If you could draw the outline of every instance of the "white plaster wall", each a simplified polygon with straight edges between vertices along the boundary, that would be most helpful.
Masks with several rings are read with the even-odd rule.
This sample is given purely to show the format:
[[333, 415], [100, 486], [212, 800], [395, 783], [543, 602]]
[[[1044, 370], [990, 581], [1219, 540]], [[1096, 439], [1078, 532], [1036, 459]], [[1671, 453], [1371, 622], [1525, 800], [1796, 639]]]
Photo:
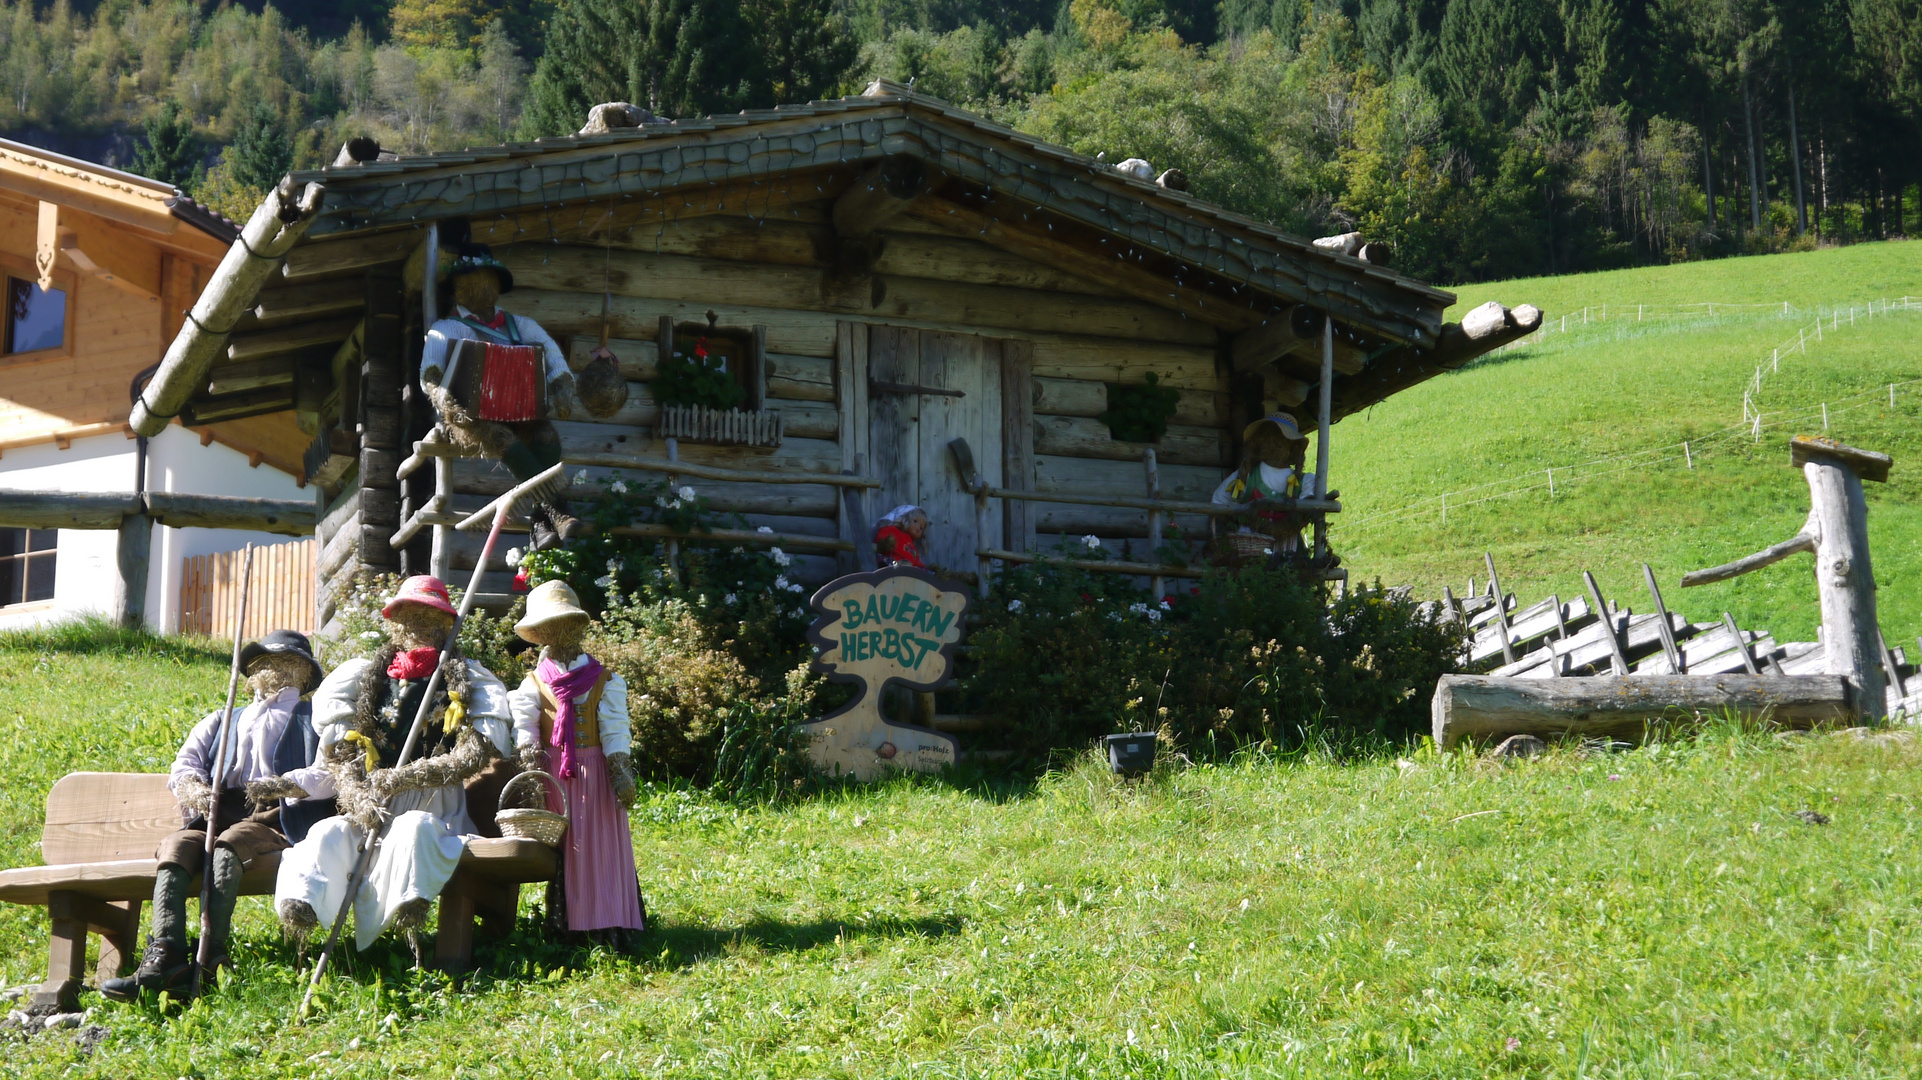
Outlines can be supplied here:
[[[293, 477], [267, 465], [251, 468], [245, 455], [217, 443], [201, 446], [197, 434], [173, 425], [149, 442], [148, 483], [149, 490], [278, 499], [312, 499], [313, 489], [301, 489]], [[64, 451], [51, 444], [7, 451], [0, 458], [0, 490], [53, 490], [69, 492], [107, 492], [136, 490], [137, 442], [118, 433], [76, 440]], [[53, 602], [0, 610], [0, 629], [32, 625], [88, 613], [111, 614], [118, 574], [115, 530], [62, 530], [59, 537]], [[190, 556], [239, 549], [247, 543], [274, 544], [296, 539], [276, 534], [157, 526], [153, 530], [146, 611], [150, 627], [170, 633], [178, 628], [182, 560]]]

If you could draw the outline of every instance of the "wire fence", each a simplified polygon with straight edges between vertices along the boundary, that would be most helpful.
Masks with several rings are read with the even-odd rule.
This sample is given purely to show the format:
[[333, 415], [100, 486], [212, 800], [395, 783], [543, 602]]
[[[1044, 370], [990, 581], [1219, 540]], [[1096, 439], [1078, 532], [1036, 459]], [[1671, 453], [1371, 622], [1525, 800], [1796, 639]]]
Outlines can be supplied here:
[[1898, 308], [1922, 307], [1922, 297], [1905, 297], [1873, 300], [1867, 304], [1799, 306], [1789, 301], [1762, 303], [1737, 303], [1707, 302], [1665, 305], [1639, 303], [1590, 305], [1552, 318], [1545, 318], [1540, 328], [1493, 351], [1493, 356], [1540, 344], [1552, 335], [1572, 333], [1597, 324], [1685, 319], [1718, 319], [1745, 314], [1768, 315], [1783, 319], [1810, 317], [1817, 321], [1843, 319], [1853, 320], [1858, 313], [1875, 314]]
[[1792, 342], [1785, 340], [1773, 348], [1768, 358], [1758, 361], [1751, 378], [1744, 390], [1742, 405], [1744, 423], [1762, 414], [1754, 399], [1761, 390], [1767, 375], [1779, 373], [1782, 358], [1788, 354], [1806, 355], [1810, 340], [1820, 344], [1824, 338], [1824, 321], [1828, 320], [1830, 332], [1842, 330], [1846, 316], [1846, 326], [1855, 327], [1858, 315], [1869, 320], [1898, 310], [1905, 312], [1922, 308], [1922, 299], [1905, 296], [1892, 300], [1871, 301], [1864, 305], [1818, 311], [1812, 325], [1798, 328], [1797, 338]]
[[1374, 528], [1434, 516], [1445, 526], [1449, 515], [1483, 503], [1543, 490], [1552, 498], [1559, 487], [1676, 462], [1692, 471], [1700, 460], [1727, 452], [1737, 445], [1759, 442], [1765, 430], [1790, 426], [1812, 426], [1817, 420], [1826, 431], [1835, 418], [1872, 407], [1896, 407], [1900, 395], [1922, 389], [1922, 378], [1891, 383], [1876, 389], [1808, 405], [1745, 416], [1744, 422], [1684, 441], [1545, 468], [1425, 498], [1388, 510], [1343, 520], [1331, 527], [1331, 534], [1345, 537]]

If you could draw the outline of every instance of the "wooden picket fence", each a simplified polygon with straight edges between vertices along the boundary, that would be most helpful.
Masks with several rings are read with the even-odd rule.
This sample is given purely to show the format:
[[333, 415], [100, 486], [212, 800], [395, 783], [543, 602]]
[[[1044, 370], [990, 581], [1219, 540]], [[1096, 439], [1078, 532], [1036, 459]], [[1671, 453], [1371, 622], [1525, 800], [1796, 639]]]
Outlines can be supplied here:
[[[315, 611], [314, 589], [317, 548], [313, 539], [255, 547], [252, 585], [243, 635], [252, 639], [271, 629], [290, 629], [312, 634]], [[228, 638], [234, 634], [240, 606], [243, 552], [238, 550], [184, 558], [179, 631]]]

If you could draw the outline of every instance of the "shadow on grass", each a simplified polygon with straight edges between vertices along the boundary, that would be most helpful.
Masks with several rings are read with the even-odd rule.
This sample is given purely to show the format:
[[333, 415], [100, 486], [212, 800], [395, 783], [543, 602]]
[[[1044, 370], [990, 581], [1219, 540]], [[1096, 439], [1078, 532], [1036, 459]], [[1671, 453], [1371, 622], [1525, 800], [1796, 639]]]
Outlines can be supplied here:
[[158, 635], [147, 630], [124, 627], [102, 616], [90, 615], [32, 628], [0, 631], [0, 651], [146, 657], [184, 662], [225, 662], [231, 656], [226, 646], [210, 638]]
[[731, 928], [665, 923], [650, 916], [650, 930], [632, 938], [625, 952], [585, 940], [584, 936], [546, 931], [538, 918], [523, 918], [511, 934], [495, 941], [477, 940], [474, 976], [497, 981], [528, 981], [542, 978], [554, 970], [584, 971], [600, 960], [625, 955], [630, 962], [652, 971], [678, 971], [737, 952], [800, 953], [862, 939], [937, 938], [960, 933], [966, 922], [959, 916], [909, 918], [883, 917], [861, 920], [819, 920], [795, 923], [761, 917]]

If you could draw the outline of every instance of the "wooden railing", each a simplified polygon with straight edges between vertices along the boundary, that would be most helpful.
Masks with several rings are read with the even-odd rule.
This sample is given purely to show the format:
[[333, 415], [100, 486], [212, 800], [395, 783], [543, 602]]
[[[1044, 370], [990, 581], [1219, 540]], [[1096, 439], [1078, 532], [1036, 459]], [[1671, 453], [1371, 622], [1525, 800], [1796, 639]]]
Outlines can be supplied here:
[[[981, 595], [988, 595], [993, 563], [1051, 562], [1096, 572], [1148, 577], [1155, 596], [1165, 593], [1165, 578], [1201, 578], [1203, 568], [1179, 564], [1066, 558], [1045, 553], [1016, 552], [988, 545], [988, 500], [1054, 503], [1146, 512], [1150, 551], [1159, 551], [1165, 525], [1175, 513], [1225, 519], [1265, 510], [1293, 512], [1307, 517], [1313, 531], [1312, 550], [1318, 556], [1326, 553], [1326, 515], [1342, 510], [1335, 498], [1312, 498], [1233, 505], [1160, 498], [1158, 465], [1154, 449], [1143, 451], [1144, 497], [1028, 491], [991, 486], [980, 477], [965, 439], [955, 439], [949, 446], [965, 489], [974, 496], [976, 510], [977, 566], [972, 576]], [[568, 467], [599, 467], [668, 474], [670, 484], [688, 478], [720, 482], [825, 485], [841, 488], [848, 530], [837, 537], [731, 529], [681, 530], [655, 523], [614, 527], [611, 535], [664, 539], [672, 562], [682, 541], [708, 541], [851, 554], [858, 569], [874, 566], [873, 543], [863, 496], [882, 482], [859, 474], [864, 464], [857, 456], [854, 469], [840, 474], [769, 470], [741, 470], [679, 461], [677, 441], [669, 437], [664, 458], [635, 451], [575, 453], [563, 459]], [[397, 472], [404, 479], [430, 461], [436, 466], [436, 491], [419, 509], [408, 515], [389, 542], [396, 549], [413, 540], [425, 528], [434, 529], [434, 574], [445, 578], [449, 530], [472, 531], [488, 527], [495, 503], [466, 514], [453, 511], [453, 460], [462, 455], [435, 434], [419, 442]], [[1332, 570], [1322, 575], [1329, 580], [1346, 579], [1346, 571]]]
[[[316, 544], [312, 539], [256, 547], [252, 588], [242, 635], [254, 639], [269, 630], [284, 628], [313, 633]], [[228, 551], [184, 558], [178, 631], [227, 638], [234, 634], [242, 593], [239, 577], [244, 551]]]

